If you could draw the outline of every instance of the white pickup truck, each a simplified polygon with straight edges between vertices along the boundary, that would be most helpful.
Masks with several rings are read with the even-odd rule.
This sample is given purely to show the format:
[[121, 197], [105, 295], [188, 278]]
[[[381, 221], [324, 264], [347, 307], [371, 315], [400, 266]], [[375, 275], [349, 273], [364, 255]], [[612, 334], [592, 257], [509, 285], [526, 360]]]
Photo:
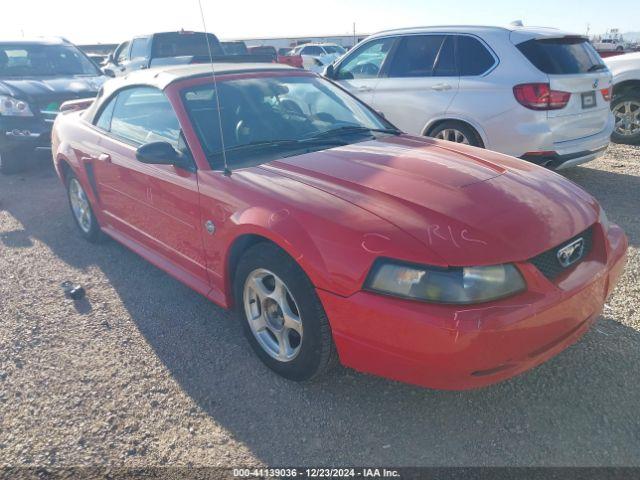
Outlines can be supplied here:
[[611, 107], [615, 117], [615, 127], [611, 137], [614, 142], [640, 144], [640, 52], [609, 57], [604, 60], [613, 75], [613, 97], [611, 103]]

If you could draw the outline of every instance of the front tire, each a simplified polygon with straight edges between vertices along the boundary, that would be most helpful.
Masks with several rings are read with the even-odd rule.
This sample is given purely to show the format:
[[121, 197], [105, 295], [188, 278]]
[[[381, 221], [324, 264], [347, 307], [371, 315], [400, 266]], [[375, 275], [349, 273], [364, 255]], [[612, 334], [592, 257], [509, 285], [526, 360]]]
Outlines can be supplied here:
[[611, 106], [615, 119], [615, 124], [611, 139], [616, 143], [636, 144], [640, 142], [640, 90], [627, 91], [620, 95], [615, 95], [612, 101]]
[[430, 131], [429, 136], [435, 138], [483, 148], [484, 146], [479, 134], [472, 128], [468, 125], [462, 122], [456, 121], [445, 121]]
[[285, 252], [273, 244], [264, 242], [251, 247], [240, 259], [234, 279], [234, 291], [238, 313], [243, 320], [243, 331], [253, 350], [265, 365], [280, 375], [290, 380], [299, 381], [311, 380], [329, 371], [338, 362], [328, 319], [312, 283], [297, 263]]
[[67, 177], [67, 195], [72, 215], [75, 223], [83, 238], [88, 241], [94, 243], [99, 243], [104, 239], [104, 235], [101, 230], [99, 223], [94, 213], [87, 195], [81, 183], [73, 173], [69, 173]]

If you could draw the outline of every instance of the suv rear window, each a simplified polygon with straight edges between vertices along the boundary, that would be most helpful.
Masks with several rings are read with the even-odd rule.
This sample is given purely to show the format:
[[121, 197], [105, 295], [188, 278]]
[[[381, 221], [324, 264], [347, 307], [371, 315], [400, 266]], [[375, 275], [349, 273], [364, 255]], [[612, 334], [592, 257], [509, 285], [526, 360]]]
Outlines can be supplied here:
[[[207, 44], [207, 38], [204, 33], [179, 32], [181, 33], [167, 33], [155, 34], [153, 40], [153, 50], [152, 57], [156, 58], [160, 58], [184, 56], [208, 56], [209, 52]], [[218, 40], [213, 34], [207, 34], [212, 55], [225, 55]]]
[[594, 67], [602, 64], [602, 60], [590, 43], [583, 37], [564, 37], [563, 38], [541, 39], [534, 39], [518, 44], [517, 47], [531, 63], [544, 73], [551, 74], [573, 74], [594, 71]]

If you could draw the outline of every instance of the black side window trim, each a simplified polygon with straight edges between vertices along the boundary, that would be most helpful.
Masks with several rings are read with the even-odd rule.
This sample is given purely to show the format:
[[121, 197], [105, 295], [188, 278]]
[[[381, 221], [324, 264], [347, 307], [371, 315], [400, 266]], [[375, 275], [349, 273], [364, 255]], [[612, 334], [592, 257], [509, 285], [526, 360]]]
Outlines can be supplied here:
[[[372, 41], [384, 38], [392, 38], [394, 43], [390, 48], [389, 52], [382, 65], [377, 78], [388, 78], [388, 72], [390, 64], [403, 37], [414, 35], [425, 35], [429, 34], [449, 36], [454, 36], [454, 48], [455, 60], [458, 72], [458, 76], [462, 78], [479, 77], [483, 77], [495, 70], [500, 63], [500, 58], [486, 41], [479, 36], [469, 33], [443, 32], [419, 32], [415, 33], [400, 35], [392, 35], [384, 37], [378, 37], [367, 42], [363, 42], [358, 45], [358, 49], [365, 45]], [[494, 62], [486, 71], [481, 74], [460, 76], [461, 67], [460, 62], [460, 57], [458, 51], [458, 37], [465, 36], [471, 37], [479, 41], [485, 48], [493, 58]], [[348, 59], [346, 55], [337, 67], [337, 72], [342, 63]], [[439, 58], [440, 50], [434, 64], [435, 66]], [[444, 44], [444, 42], [439, 49], [441, 50]], [[355, 55], [357, 50], [353, 50]]]
[[[92, 125], [96, 128], [102, 132], [109, 133], [110, 131], [113, 112], [115, 108], [115, 104], [117, 100], [116, 96], [111, 96], [100, 105], [100, 110], [97, 112], [92, 121]], [[98, 125], [105, 112], [113, 105], [109, 114], [108, 123], [109, 128], [106, 130]]]
[[[460, 67], [458, 57], [458, 35], [444, 35], [444, 37], [434, 61], [432, 68], [432, 72], [431, 77], [460, 77]], [[440, 63], [447, 41], [452, 42], [453, 56], [453, 64], [456, 72], [452, 75], [435, 75], [438, 70]]]
[[[500, 63], [500, 59], [493, 49], [479, 36], [467, 33], [456, 33], [456, 46], [455, 51], [456, 57], [456, 61], [460, 78], [483, 77], [487, 75], [497, 68]], [[487, 69], [483, 73], [475, 75], [462, 75], [461, 72], [462, 68], [461, 64], [458, 46], [458, 39], [463, 36], [470, 37], [480, 42], [480, 43], [488, 52], [494, 59], [494, 63]]]

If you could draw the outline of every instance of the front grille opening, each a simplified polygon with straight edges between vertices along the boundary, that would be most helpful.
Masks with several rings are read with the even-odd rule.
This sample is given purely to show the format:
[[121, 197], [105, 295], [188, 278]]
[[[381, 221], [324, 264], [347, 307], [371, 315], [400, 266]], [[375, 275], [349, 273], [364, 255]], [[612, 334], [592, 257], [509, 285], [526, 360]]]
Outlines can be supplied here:
[[[548, 250], [529, 260], [548, 280], [553, 280], [563, 273], [573, 268], [581, 262], [588, 256], [592, 248], [593, 226], [572, 238], [555, 247]], [[565, 267], [561, 264], [558, 258], [558, 250], [559, 250], [575, 241], [581, 237], [584, 241], [583, 253], [579, 260], [569, 266]]]

